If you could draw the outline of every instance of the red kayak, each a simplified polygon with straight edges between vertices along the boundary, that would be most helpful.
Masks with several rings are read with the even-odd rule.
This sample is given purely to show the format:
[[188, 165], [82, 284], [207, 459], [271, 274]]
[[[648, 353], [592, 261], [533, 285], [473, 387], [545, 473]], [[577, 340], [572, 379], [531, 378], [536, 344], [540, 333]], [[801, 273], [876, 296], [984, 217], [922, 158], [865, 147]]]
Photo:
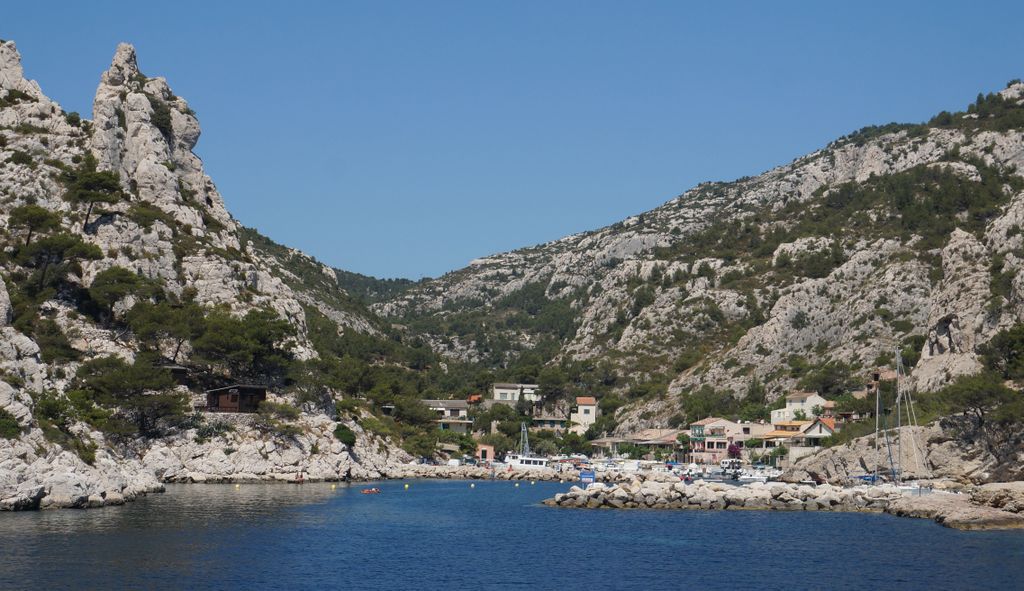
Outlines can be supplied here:
[[381, 493], [381, 489], [377, 488], [369, 488], [365, 489], [362, 489], [361, 492], [363, 494], [379, 494]]

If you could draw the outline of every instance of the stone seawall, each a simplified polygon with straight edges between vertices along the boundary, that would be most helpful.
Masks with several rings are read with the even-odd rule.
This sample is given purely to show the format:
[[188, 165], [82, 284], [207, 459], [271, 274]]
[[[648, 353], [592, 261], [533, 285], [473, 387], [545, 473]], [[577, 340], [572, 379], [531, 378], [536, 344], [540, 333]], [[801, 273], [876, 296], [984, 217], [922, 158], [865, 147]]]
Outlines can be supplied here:
[[[997, 506], [979, 499], [977, 494], [955, 494], [939, 492], [918, 495], [889, 485], [867, 487], [845, 488], [830, 485], [814, 486], [780, 483], [755, 483], [739, 486], [715, 482], [697, 481], [691, 484], [672, 482], [635, 479], [627, 483], [592, 485], [586, 489], [576, 486], [543, 502], [549, 506], [573, 508], [641, 509], [766, 510], [871, 512], [885, 512], [900, 516], [930, 518], [945, 526], [960, 529], [1001, 529], [1024, 528], [1024, 514], [1006, 510], [1007, 503]], [[988, 493], [987, 498], [1004, 498]]]
[[413, 479], [417, 478], [432, 479], [483, 480], [489, 479], [510, 480], [567, 481], [575, 481], [579, 479], [578, 471], [532, 470], [511, 470], [506, 469], [494, 470], [487, 468], [472, 466], [448, 466], [414, 465], [407, 464], [388, 472], [385, 476], [389, 479]]

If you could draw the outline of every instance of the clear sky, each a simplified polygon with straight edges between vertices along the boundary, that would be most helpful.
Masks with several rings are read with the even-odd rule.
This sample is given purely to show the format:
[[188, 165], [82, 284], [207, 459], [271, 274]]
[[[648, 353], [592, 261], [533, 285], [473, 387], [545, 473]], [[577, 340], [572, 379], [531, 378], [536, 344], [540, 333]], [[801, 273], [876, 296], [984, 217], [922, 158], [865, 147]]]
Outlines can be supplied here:
[[119, 41], [135, 43], [143, 72], [162, 77], [197, 110], [204, 133], [197, 149], [235, 217], [280, 242], [303, 250], [334, 266], [381, 277], [437, 276], [479, 257], [606, 225], [654, 207], [702, 181], [751, 175], [791, 160], [865, 124], [925, 120], [938, 111], [964, 108], [980, 91], [1000, 90], [1010, 78], [1024, 77], [1024, 2], [829, 2], [537, 1], [195, 2], [8, 2], [0, 12], [0, 37], [17, 41], [28, 75], [67, 109], [90, 113], [94, 90]]

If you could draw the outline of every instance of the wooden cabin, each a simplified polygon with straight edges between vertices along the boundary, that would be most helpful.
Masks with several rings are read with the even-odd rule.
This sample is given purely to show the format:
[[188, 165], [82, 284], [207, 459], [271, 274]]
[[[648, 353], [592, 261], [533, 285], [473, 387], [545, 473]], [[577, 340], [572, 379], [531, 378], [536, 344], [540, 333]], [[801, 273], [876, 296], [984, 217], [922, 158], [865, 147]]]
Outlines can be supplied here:
[[254, 413], [258, 411], [259, 403], [266, 400], [267, 389], [263, 386], [251, 385], [233, 385], [206, 391], [207, 402], [206, 411], [213, 412]]

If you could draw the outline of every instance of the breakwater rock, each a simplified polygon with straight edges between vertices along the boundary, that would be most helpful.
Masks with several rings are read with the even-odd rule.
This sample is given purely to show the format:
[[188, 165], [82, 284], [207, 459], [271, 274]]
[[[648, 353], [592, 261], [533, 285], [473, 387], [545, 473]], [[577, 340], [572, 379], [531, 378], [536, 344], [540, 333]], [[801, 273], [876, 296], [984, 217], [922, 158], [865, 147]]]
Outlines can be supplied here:
[[739, 486], [699, 480], [693, 483], [651, 481], [636, 479], [627, 483], [591, 485], [585, 489], [574, 486], [567, 492], [543, 501], [548, 506], [575, 508], [640, 509], [768, 510], [813, 511], [882, 512], [902, 516], [930, 518], [945, 526], [961, 529], [987, 529], [1024, 528], [1024, 515], [978, 502], [971, 495], [936, 492], [920, 495], [901, 490], [891, 485], [849, 488], [827, 485], [817, 486], [783, 483], [755, 483]]
[[569, 481], [578, 480], [579, 476], [577, 471], [533, 470], [492, 470], [488, 468], [473, 466], [440, 466], [416, 464], [406, 464], [399, 469], [388, 473], [386, 477], [394, 479], [444, 479], [467, 480], [485, 480], [489, 479], [506, 480]]

